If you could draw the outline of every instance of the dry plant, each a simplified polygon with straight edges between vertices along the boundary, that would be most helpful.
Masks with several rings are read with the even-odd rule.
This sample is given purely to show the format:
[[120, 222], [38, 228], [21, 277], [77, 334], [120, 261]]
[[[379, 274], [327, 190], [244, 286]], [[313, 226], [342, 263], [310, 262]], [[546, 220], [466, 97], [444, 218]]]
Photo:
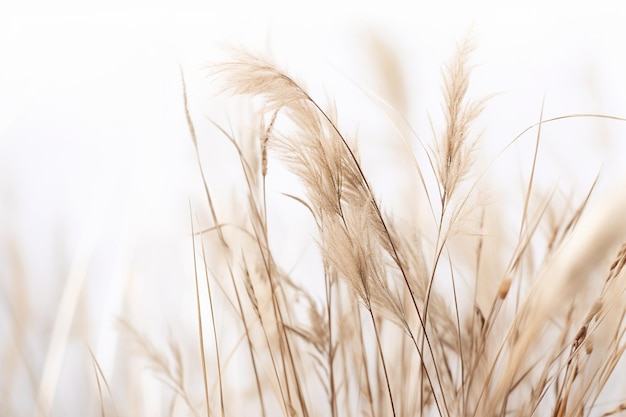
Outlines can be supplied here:
[[[233, 52], [229, 61], [207, 67], [212, 80], [222, 86], [221, 94], [246, 105], [228, 126], [204, 118], [202, 131], [188, 98], [186, 80], [181, 70], [184, 110], [202, 181], [204, 201], [190, 203], [190, 227], [193, 255], [198, 356], [190, 358], [175, 336], [168, 339], [165, 351], [124, 319], [119, 330], [149, 371], [168, 388], [166, 415], [203, 416], [394, 416], [612, 416], [626, 411], [626, 395], [608, 403], [626, 345], [626, 271], [626, 196], [618, 185], [600, 193], [594, 183], [581, 201], [560, 201], [557, 192], [539, 189], [535, 176], [543, 125], [574, 118], [601, 118], [622, 122], [626, 119], [598, 114], [574, 114], [540, 120], [510, 141], [496, 159], [528, 133], [536, 131], [534, 152], [516, 224], [505, 219], [506, 205], [494, 203], [486, 180], [491, 166], [479, 168], [474, 161], [481, 135], [480, 117], [490, 98], [470, 98], [472, 42], [465, 41], [443, 71], [443, 124], [433, 123], [430, 145], [414, 135], [415, 147], [402, 135], [406, 149], [420, 149], [421, 157], [409, 152], [421, 188], [415, 190], [427, 215], [401, 219], [383, 205], [369, 179], [355, 139], [342, 132], [335, 105], [322, 105], [298, 82], [266, 60], [246, 52]], [[306, 278], [322, 288], [321, 297], [293, 275], [274, 252], [272, 242], [289, 236], [277, 236], [270, 225], [272, 198], [284, 199], [311, 217], [321, 265]], [[220, 201], [202, 157], [203, 131], [208, 126], [236, 152], [242, 183], [228, 202]], [[99, 416], [133, 415], [117, 403], [113, 381], [107, 380], [95, 354], [89, 349]], [[301, 192], [270, 195], [271, 171], [286, 168], [301, 185]], [[41, 415], [49, 415], [55, 383], [40, 384]], [[389, 117], [401, 124], [402, 114], [371, 95]], [[24, 322], [29, 311], [19, 311], [17, 300], [12, 312]], [[14, 339], [19, 348], [24, 336], [16, 325]], [[4, 370], [8, 382], [16, 378], [14, 369]], [[37, 389], [37, 377], [29, 370], [29, 383]], [[58, 344], [65, 346], [67, 328]], [[18, 347], [3, 355], [19, 355]], [[412, 131], [404, 124], [396, 132]], [[5, 387], [2, 399], [11, 394]]]
[[[549, 216], [557, 207], [553, 193], [536, 204], [534, 178], [542, 125], [570, 117], [620, 118], [586, 113], [539, 121], [529, 129], [537, 129], [535, 152], [516, 242], [495, 242], [496, 230], [508, 227], [481, 197], [485, 172], [474, 169], [474, 152], [481, 133], [474, 127], [488, 99], [469, 99], [471, 45], [469, 41], [460, 45], [443, 76], [443, 128], [435, 128], [431, 147], [420, 142], [430, 166], [416, 166], [436, 229], [411, 221], [401, 221], [383, 209], [369, 181], [355, 142], [341, 131], [335, 107], [321, 105], [298, 82], [264, 59], [242, 51], [233, 53], [231, 61], [209, 67], [212, 79], [224, 85], [222, 92], [247, 99], [252, 107], [241, 131], [212, 122], [220, 134], [235, 147], [245, 179], [245, 208], [236, 227], [219, 217], [206, 177], [204, 182], [211, 223], [209, 227], [193, 222], [195, 240], [211, 245], [221, 256], [208, 268], [206, 251], [196, 249], [198, 270], [222, 270], [211, 278], [223, 288], [221, 294], [237, 322], [241, 339], [236, 348], [246, 352], [249, 379], [234, 380], [224, 375], [226, 364], [217, 342], [212, 359], [207, 358], [205, 338], [220, 338], [215, 329], [210, 335], [199, 325], [206, 388], [205, 405], [208, 415], [246, 415], [331, 416], [473, 416], [544, 415], [565, 416], [614, 415], [626, 407], [597, 403], [624, 351], [624, 257], [626, 197], [612, 192], [589, 207], [594, 186], [583, 201], [569, 205], [566, 216]], [[322, 266], [320, 275], [307, 278], [324, 283], [324, 299], [317, 299], [280, 268], [269, 243], [267, 171], [282, 164], [303, 184], [303, 195], [285, 194], [281, 197], [293, 200], [313, 217]], [[185, 93], [185, 110], [193, 142], [200, 155], [195, 129]], [[551, 233], [546, 243], [537, 232], [547, 224]], [[438, 198], [431, 198], [426, 183], [433, 179]], [[244, 391], [246, 408], [234, 404]], [[503, 267], [494, 269], [492, 257], [497, 256]], [[207, 293], [211, 306], [217, 294]], [[525, 131], [508, 144], [507, 148], [520, 139]], [[198, 310], [199, 320], [207, 314]]]

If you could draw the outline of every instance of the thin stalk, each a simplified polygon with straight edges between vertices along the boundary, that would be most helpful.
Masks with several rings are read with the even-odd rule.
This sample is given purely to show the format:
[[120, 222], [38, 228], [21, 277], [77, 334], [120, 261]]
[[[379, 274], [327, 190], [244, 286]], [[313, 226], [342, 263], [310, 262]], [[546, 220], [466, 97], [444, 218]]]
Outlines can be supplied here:
[[213, 305], [213, 299], [211, 291], [211, 287], [209, 277], [205, 250], [203, 241], [201, 243], [201, 249], [203, 258], [205, 273], [205, 277], [207, 288], [209, 304], [211, 316], [212, 328], [214, 335], [214, 346], [216, 354], [216, 363], [218, 374], [220, 401], [221, 413], [222, 417], [225, 417], [225, 407], [223, 389], [223, 382], [221, 365], [217, 332], [215, 322], [215, 317]]
[[190, 218], [192, 237], [192, 246], [194, 266], [195, 286], [196, 299], [197, 311], [198, 327], [202, 366], [205, 401], [207, 412], [207, 416], [210, 417], [210, 408], [207, 377], [207, 370], [205, 354], [202, 320], [201, 308], [199, 290], [199, 284], [197, 266], [196, 252], [193, 221], [193, 215], [191, 209], [191, 202], [189, 202]]
[[334, 367], [334, 354], [335, 350], [333, 344], [333, 331], [332, 322], [333, 318], [332, 313], [332, 280], [328, 268], [325, 268], [325, 287], [328, 330], [328, 348], [327, 356], [329, 371], [331, 413], [332, 417], [337, 417], [337, 408], [335, 388]]
[[374, 316], [370, 304], [367, 308], [371, 318], [376, 338], [377, 346], [382, 367], [383, 368], [384, 376], [392, 412], [393, 417], [396, 417], [396, 414], [394, 402], [390, 385], [388, 373], [386, 363], [383, 352], [380, 340], [380, 336], [378, 328], [376, 324], [376, 320]]

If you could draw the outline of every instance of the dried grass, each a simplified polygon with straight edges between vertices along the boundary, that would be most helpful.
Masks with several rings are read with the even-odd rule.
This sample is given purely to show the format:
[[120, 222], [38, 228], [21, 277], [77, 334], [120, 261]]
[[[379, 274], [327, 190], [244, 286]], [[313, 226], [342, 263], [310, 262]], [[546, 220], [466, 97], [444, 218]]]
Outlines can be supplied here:
[[[203, 120], [219, 139], [228, 142], [236, 153], [243, 182], [232, 204], [239, 208], [226, 214], [203, 165], [200, 135], [182, 74], [184, 114], [196, 154], [205, 201], [189, 205], [198, 343], [190, 361], [177, 339], [169, 338], [165, 351], [124, 320], [119, 328], [135, 354], [169, 390], [165, 415], [344, 416], [569, 416], [614, 416], [626, 410], [626, 402], [602, 404], [626, 347], [626, 272], [626, 197], [619, 182], [599, 195], [595, 182], [581, 201], [569, 201], [563, 216], [554, 190], [541, 190], [535, 181], [543, 125], [568, 119], [590, 117], [626, 121], [614, 116], [581, 114], [544, 119], [543, 108], [538, 122], [511, 140], [502, 153], [534, 127], [537, 131], [530, 173], [523, 188], [519, 223], [509, 224], [485, 182], [488, 169], [478, 172], [474, 156], [480, 136], [480, 118], [489, 98], [470, 99], [472, 43], [463, 42], [443, 73], [443, 126], [434, 126], [431, 145], [419, 140], [429, 166], [420, 166], [415, 155], [410, 155], [423, 189], [416, 190], [434, 219], [434, 229], [417, 217], [401, 219], [385, 209], [370, 181], [355, 140], [342, 132], [335, 105], [324, 106], [307, 92], [303, 85], [262, 58], [238, 50], [229, 62], [209, 66], [211, 78], [222, 87], [221, 93], [248, 102], [251, 110], [235, 116], [241, 127]], [[322, 290], [318, 295], [281, 264], [272, 244], [277, 238], [271, 225], [270, 187], [272, 170], [283, 167], [302, 185], [300, 193], [285, 193], [278, 196], [311, 216], [321, 268], [306, 279], [314, 280]], [[50, 415], [61, 361], [85, 275], [86, 253], [76, 261], [68, 279], [38, 386], [32, 371], [28, 371], [40, 415]], [[93, 408], [101, 415], [132, 415], [122, 409], [96, 355], [89, 348], [95, 391]], [[13, 335], [17, 348], [3, 353], [14, 364], [24, 338], [19, 324], [29, 312], [15, 312]], [[389, 87], [396, 102], [406, 103], [397, 82]], [[392, 73], [400, 73], [394, 60], [377, 48]], [[433, 184], [439, 198], [431, 199], [427, 184]], [[15, 368], [5, 372], [10, 383], [15, 377]], [[10, 396], [5, 385], [2, 399]]]
[[[509, 255], [487, 233], [501, 228], [497, 216], [484, 214], [489, 207], [477, 198], [484, 173], [472, 174], [476, 122], [488, 100], [469, 100], [471, 42], [463, 43], [444, 73], [444, 124], [428, 154], [440, 199], [432, 211], [439, 214], [436, 237], [426, 240], [420, 224], [396, 224], [395, 218], [386, 216], [368, 180], [355, 144], [341, 133], [335, 110], [320, 106], [300, 84], [264, 60], [243, 52], [234, 53], [232, 61], [210, 67], [211, 76], [225, 85], [223, 92], [248, 97], [259, 109], [257, 124], [269, 127], [258, 130], [257, 150], [263, 165], [247, 173], [253, 234], [258, 243], [260, 257], [272, 257], [267, 242], [265, 187], [259, 196], [257, 184], [265, 184], [267, 172], [280, 160], [302, 183], [305, 195], [289, 196], [310, 211], [317, 228], [317, 241], [324, 267], [325, 300], [315, 300], [291, 283], [287, 275], [269, 270], [274, 311], [268, 314], [282, 332], [276, 332], [291, 349], [276, 349], [270, 354], [283, 370], [274, 374], [277, 386], [284, 386], [282, 413], [292, 415], [347, 415], [532, 415], [548, 410], [556, 416], [595, 414], [595, 403], [623, 351], [623, 303], [621, 290], [607, 291], [607, 286], [618, 285], [616, 260], [603, 290], [591, 279], [611, 264], [606, 254], [616, 253], [626, 234], [621, 212], [626, 208], [620, 196], [611, 195], [588, 210], [586, 198], [570, 220], [550, 225], [553, 233], [540, 266], [531, 262], [538, 229], [553, 204], [549, 195], [537, 208], [530, 206], [542, 125], [562, 118], [539, 120], [535, 152], [517, 241]], [[306, 299], [307, 320], [293, 321], [297, 315], [287, 301], [296, 294]], [[311, 401], [296, 385], [309, 386], [319, 384], [328, 402]], [[457, 272], [472, 270], [475, 291], [459, 291]], [[257, 316], [261, 316], [254, 282], [247, 272], [244, 286]], [[457, 261], [453, 236], [465, 235], [466, 252]], [[435, 280], [448, 275], [451, 293], [444, 294]], [[541, 354], [535, 341], [545, 336], [555, 343], [545, 344], [548, 354]], [[490, 258], [499, 249], [498, 257], [510, 257], [495, 268]], [[596, 342], [592, 335], [605, 331], [604, 343]], [[302, 371], [313, 365], [318, 378]], [[309, 352], [312, 363], [295, 351]], [[251, 166], [239, 149], [243, 167]], [[258, 319], [265, 332], [272, 326]], [[594, 300], [579, 294], [601, 294]], [[612, 295], [609, 315], [607, 295]], [[247, 251], [246, 262], [254, 256]], [[434, 249], [423, 249], [434, 242]]]

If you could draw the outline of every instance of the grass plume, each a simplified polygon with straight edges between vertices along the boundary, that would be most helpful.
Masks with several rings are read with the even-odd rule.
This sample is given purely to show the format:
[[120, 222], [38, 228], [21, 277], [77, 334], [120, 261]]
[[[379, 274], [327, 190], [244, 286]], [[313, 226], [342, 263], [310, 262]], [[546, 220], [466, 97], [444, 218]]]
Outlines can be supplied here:
[[[394, 125], [387, 133], [402, 146], [416, 188], [396, 199], [409, 215], [401, 216], [382, 196], [391, 195], [379, 187], [359, 135], [347, 132], [341, 121], [342, 105], [318, 98], [301, 82], [266, 59], [242, 50], [232, 51], [228, 60], [203, 68], [231, 111], [226, 123], [213, 113], [201, 118], [185, 72], [180, 68], [182, 112], [188, 141], [193, 150], [202, 198], [189, 200], [187, 240], [193, 274], [180, 279], [193, 290], [187, 307], [196, 345], [188, 346], [172, 335], [160, 346], [123, 318], [118, 327], [129, 352], [164, 388], [155, 406], [169, 416], [229, 416], [246, 415], [298, 417], [519, 416], [614, 416], [626, 411], [626, 397], [611, 398], [626, 348], [626, 197], [623, 180], [606, 185], [601, 171], [578, 198], [569, 198], [560, 186], [546, 187], [539, 181], [548, 129], [584, 118], [623, 124], [626, 118], [585, 112], [549, 117], [543, 102], [534, 123], [522, 132], [511, 132], [512, 139], [490, 160], [480, 165], [477, 156], [491, 97], [472, 98], [472, 41], [460, 42], [442, 73], [441, 122], [433, 118], [428, 139], [407, 121], [409, 90], [398, 76], [386, 88], [398, 109], [364, 88], [364, 94]], [[95, 243], [87, 233], [86, 248], [74, 265], [64, 288], [41, 376], [29, 368], [27, 374], [39, 415], [51, 415], [61, 367]], [[92, 409], [100, 415], [131, 416], [138, 408], [120, 406], [129, 399], [115, 392], [121, 371], [104, 365], [97, 350], [89, 348]], [[519, 161], [524, 171], [516, 210], [509, 212], [512, 190], [500, 199], [489, 182], [498, 159], [529, 137], [534, 140], [529, 158]], [[224, 143], [236, 163], [223, 172], [208, 164], [206, 144]], [[299, 259], [285, 259], [297, 239], [306, 240], [313, 255], [304, 280]], [[20, 322], [29, 315], [13, 305], [15, 350], [4, 354], [16, 357], [28, 341]], [[372, 49], [385, 73], [401, 74], [398, 62], [382, 44]], [[128, 397], [141, 392], [144, 373], [127, 383]], [[279, 228], [288, 217], [306, 218], [301, 229]], [[235, 185], [225, 199], [219, 188], [230, 181]], [[12, 367], [5, 378], [17, 381], [19, 374]], [[1, 398], [8, 399], [12, 392], [6, 388]]]
[[[617, 213], [624, 209], [620, 199], [610, 196], [610, 202], [598, 204], [611, 209], [587, 212], [585, 199], [571, 221], [554, 227], [559, 237], [552, 241], [541, 265], [521, 268], [536, 247], [537, 231], [552, 203], [548, 197], [538, 210], [529, 205], [541, 134], [539, 129], [518, 239], [506, 270], [501, 273], [499, 290], [488, 289], [486, 294], [458, 292], [457, 271], [467, 269], [453, 258], [452, 235], [464, 232], [458, 225], [473, 210], [468, 204], [478, 191], [484, 174], [472, 177], [475, 147], [474, 124], [487, 104], [487, 99], [468, 99], [471, 70], [470, 64], [471, 42], [462, 43], [444, 73], [444, 125], [430, 149], [431, 173], [439, 188], [439, 206], [430, 208], [441, 214], [432, 250], [424, 251], [425, 240], [420, 223], [400, 225], [385, 213], [367, 177], [356, 143], [341, 132], [334, 108], [325, 109], [300, 84], [268, 62], [245, 52], [234, 53], [232, 61], [211, 67], [211, 77], [224, 83], [223, 92], [250, 98], [258, 107], [260, 124], [271, 127], [257, 132], [262, 164], [257, 173], [263, 182], [273, 163], [281, 162], [302, 182], [304, 195], [288, 195], [313, 215], [323, 267], [326, 296], [323, 309], [310, 302], [309, 326], [288, 321], [289, 314], [274, 318], [298, 337], [291, 346], [317, 353], [320, 380], [329, 402], [326, 410], [313, 406], [309, 413], [337, 415], [339, 403], [350, 404], [360, 397], [366, 399], [369, 408], [347, 408], [351, 414], [382, 415], [529, 415], [551, 408], [556, 416], [590, 412], [591, 386], [596, 399], [621, 355], [621, 316], [598, 316], [605, 292], [592, 305], [577, 299], [578, 292], [588, 290], [589, 277], [607, 261], [605, 254], [616, 251], [625, 235]], [[616, 344], [605, 348], [606, 365], [582, 383], [581, 372], [597, 348], [589, 342], [589, 325], [597, 319], [612, 328]], [[342, 325], [342, 314], [356, 314], [359, 304], [368, 319], [349, 332], [335, 333]], [[539, 357], [531, 342], [549, 333], [557, 342], [548, 357]], [[479, 265], [484, 245], [481, 232], [494, 227], [483, 212], [474, 243]], [[444, 295], [434, 279], [450, 270], [451, 293]], [[337, 373], [340, 361], [366, 377], [353, 378], [349, 372]], [[408, 402], [406, 387], [411, 385], [416, 401]], [[476, 268], [473, 279], [478, 283], [486, 272]], [[256, 232], [259, 247], [272, 251]], [[360, 390], [339, 389], [343, 384], [355, 384]], [[537, 127], [559, 120], [541, 118]], [[617, 311], [623, 311], [624, 303], [612, 301]], [[293, 364], [290, 372], [298, 373], [302, 365]], [[367, 348], [366, 335], [373, 338], [372, 348]], [[255, 226], [267, 233], [267, 223]], [[266, 212], [265, 202], [254, 210]], [[430, 264], [425, 253], [436, 254]], [[276, 297], [274, 303], [284, 303], [287, 299]], [[465, 179], [470, 186], [458, 188]], [[593, 308], [586, 316], [579, 311]], [[252, 214], [258, 221], [267, 218]], [[527, 284], [512, 286], [522, 280]]]

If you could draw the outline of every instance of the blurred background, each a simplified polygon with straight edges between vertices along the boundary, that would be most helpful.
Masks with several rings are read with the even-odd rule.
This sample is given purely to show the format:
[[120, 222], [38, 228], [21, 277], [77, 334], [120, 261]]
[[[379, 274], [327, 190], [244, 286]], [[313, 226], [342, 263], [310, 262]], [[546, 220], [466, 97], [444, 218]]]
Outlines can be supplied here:
[[[118, 322], [121, 317], [159, 347], [174, 339], [181, 347], [190, 367], [198, 366], [189, 201], [196, 212], [205, 212], [200, 177], [184, 115], [181, 72], [185, 73], [191, 114], [197, 126], [203, 162], [221, 211], [231, 210], [238, 166], [232, 146], [209, 125], [207, 117], [225, 126], [232, 120], [205, 65], [223, 61], [230, 47], [242, 47], [269, 58], [306, 87], [316, 99], [334, 99], [342, 129], [358, 139], [370, 177], [386, 207], [404, 217], [412, 216], [408, 208], [395, 206], [393, 201], [419, 184], [398, 133], [406, 135], [417, 155], [421, 151], [414, 134], [430, 147], [441, 123], [442, 71], [460, 42], [470, 35], [476, 48], [470, 59], [475, 66], [469, 94], [477, 98], [493, 95], [476, 126], [484, 132], [476, 155], [480, 166], [487, 166], [510, 141], [542, 118], [592, 112], [626, 118], [625, 12], [619, 2], [525, 2], [514, 8], [503, 8], [497, 2], [386, 2], [381, 8], [354, 3], [301, 5], [256, 2], [159, 4], [112, 2], [104, 10], [90, 10], [78, 2], [59, 5], [23, 5], [0, 15], [0, 416], [96, 415], [99, 406], [98, 381], [107, 380], [121, 415], [169, 416], [163, 392], [169, 390], [145, 372], [145, 364], [135, 360]], [[537, 168], [538, 189], [549, 191], [557, 187], [565, 200], [580, 201], [601, 169], [601, 186], [623, 176], [626, 126], [623, 122], [593, 119], [571, 119], [544, 126]], [[272, 207], [276, 249], [288, 268], [306, 278], [307, 260], [315, 261], [314, 246], [290, 231], [306, 220], [306, 213], [290, 213], [278, 198]], [[493, 189], [519, 196], [531, 165], [537, 130], [531, 130], [497, 159], [488, 176]], [[276, 174], [269, 185], [276, 194], [290, 187]], [[95, 371], [91, 351], [101, 369]]]

